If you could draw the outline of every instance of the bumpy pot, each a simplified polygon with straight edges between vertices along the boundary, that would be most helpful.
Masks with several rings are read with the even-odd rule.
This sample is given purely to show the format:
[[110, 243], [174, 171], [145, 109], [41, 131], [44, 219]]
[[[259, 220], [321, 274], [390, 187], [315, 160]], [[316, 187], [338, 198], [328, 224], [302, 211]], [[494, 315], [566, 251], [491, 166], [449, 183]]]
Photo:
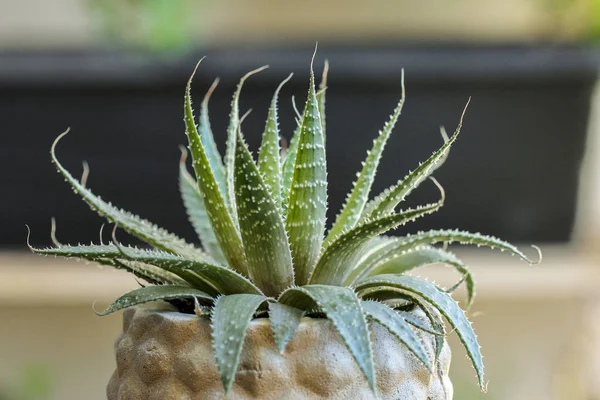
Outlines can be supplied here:
[[[107, 387], [108, 400], [152, 400], [221, 399], [225, 397], [213, 357], [209, 320], [192, 315], [169, 311], [134, 308], [125, 311], [123, 321], [123, 333], [115, 343], [117, 367]], [[282, 355], [276, 350], [269, 321], [265, 318], [252, 321], [246, 338], [237, 373], [228, 399], [370, 399], [374, 397], [364, 377], [329, 320], [305, 318]], [[436, 374], [430, 374], [416, 358], [380, 324], [372, 323], [371, 328], [378, 392], [381, 399], [440, 400], [452, 399], [453, 388], [448, 376], [451, 355], [449, 346], [444, 344]], [[431, 335], [419, 333], [424, 345], [433, 360], [434, 343]]]

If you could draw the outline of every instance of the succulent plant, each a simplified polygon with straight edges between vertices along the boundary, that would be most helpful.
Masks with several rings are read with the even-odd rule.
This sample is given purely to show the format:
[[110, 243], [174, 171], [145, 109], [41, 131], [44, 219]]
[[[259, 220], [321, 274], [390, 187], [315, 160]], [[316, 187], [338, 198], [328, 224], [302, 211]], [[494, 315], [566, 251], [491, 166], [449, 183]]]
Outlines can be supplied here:
[[[446, 249], [435, 245], [457, 242], [506, 250], [530, 263], [535, 263], [513, 245], [493, 237], [456, 230], [433, 230], [400, 237], [383, 236], [386, 232], [438, 210], [444, 203], [444, 190], [431, 175], [444, 161], [462, 126], [462, 115], [453, 136], [444, 135], [445, 143], [425, 161], [390, 188], [369, 200], [370, 191], [384, 147], [402, 110], [405, 99], [403, 73], [401, 98], [374, 142], [341, 211], [330, 229], [326, 233], [327, 179], [325, 144], [325, 102], [327, 67], [317, 93], [311, 61], [307, 100], [288, 148], [281, 150], [277, 111], [278, 93], [291, 75], [279, 85], [272, 98], [257, 161], [253, 157], [242, 135], [238, 101], [244, 81], [263, 67], [249, 73], [242, 78], [233, 97], [225, 158], [221, 158], [214, 141], [209, 120], [208, 102], [217, 80], [203, 99], [198, 126], [192, 109], [190, 77], [184, 95], [184, 120], [195, 177], [187, 171], [185, 149], [180, 163], [179, 180], [182, 198], [190, 220], [204, 247], [197, 247], [137, 216], [116, 207], [95, 195], [62, 166], [54, 153], [58, 142], [67, 132], [57, 138], [51, 149], [52, 160], [71, 187], [99, 214], [118, 227], [149, 244], [150, 250], [120, 244], [113, 235], [112, 243], [70, 246], [55, 241], [56, 248], [32, 249], [35, 253], [83, 259], [129, 271], [142, 281], [141, 287], [121, 296], [99, 316], [151, 301], [162, 300], [170, 302], [183, 311], [195, 310], [199, 314], [210, 315], [216, 364], [226, 393], [232, 385], [247, 329], [252, 319], [268, 317], [272, 327], [275, 345], [282, 354], [304, 316], [330, 319], [374, 391], [376, 386], [368, 324], [374, 321], [382, 325], [411, 351], [428, 371], [435, 371], [436, 360], [429, 359], [414, 329], [434, 334], [439, 353], [445, 336], [444, 317], [458, 335], [475, 369], [480, 386], [484, 388], [482, 356], [475, 334], [463, 310], [451, 296], [451, 292], [464, 282], [467, 289], [467, 305], [471, 303], [475, 289], [473, 279], [466, 265]], [[406, 273], [431, 263], [443, 263], [455, 268], [462, 276], [452, 288], [444, 289], [429, 281]], [[397, 210], [399, 204], [428, 177], [442, 192], [438, 201], [415, 208]], [[425, 322], [406, 312], [412, 307], [420, 308], [428, 318]]]

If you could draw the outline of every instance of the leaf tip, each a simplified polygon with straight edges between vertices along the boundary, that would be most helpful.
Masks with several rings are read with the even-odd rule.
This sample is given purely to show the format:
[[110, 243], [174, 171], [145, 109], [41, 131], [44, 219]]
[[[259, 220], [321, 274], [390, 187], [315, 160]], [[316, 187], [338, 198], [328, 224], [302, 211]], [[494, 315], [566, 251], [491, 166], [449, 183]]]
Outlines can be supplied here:
[[199, 66], [206, 57], [207, 56], [204, 56], [198, 61], [189, 79], [187, 84], [188, 88], [188, 90], [190, 86]]
[[251, 71], [246, 74], [241, 78], [239, 83], [238, 85], [241, 89], [241, 87], [246, 80], [247, 79], [251, 76], [260, 72], [264, 70], [269, 68], [269, 65], [264, 65]]
[[532, 249], [533, 248], [537, 251], [538, 255], [538, 259], [537, 261], [533, 261], [529, 260], [530, 265], [537, 265], [541, 263], [543, 259], [543, 255], [541, 249], [541, 248], [536, 245], [531, 245]]
[[179, 149], [181, 153], [180, 160], [180, 165], [184, 165], [186, 160], [187, 160], [188, 154], [187, 150], [186, 149], [182, 144], [181, 146], [180, 144]]
[[297, 119], [300, 120], [302, 119], [302, 116], [298, 109], [297, 104], [296, 106], [295, 96], [292, 95], [291, 99], [292, 101], [292, 105], [296, 115]]
[[471, 100], [471, 96], [469, 96], [469, 97], [461, 115], [459, 125], [462, 126], [463, 120], [467, 110], [470, 104]]
[[25, 224], [25, 226], [27, 230], [26, 243], [29, 249], [33, 252], [35, 252], [36, 249], [31, 246], [30, 241], [31, 230], [28, 224]]
[[446, 197], [445, 191], [443, 187], [434, 177], [430, 176], [429, 179], [436, 185], [440, 192], [440, 200], [437, 202], [441, 205], [443, 205], [445, 201], [445, 197]]
[[85, 187], [88, 179], [90, 170], [88, 162], [84, 160], [83, 162], [82, 160], [82, 169], [83, 167], [82, 175], [80, 180], [80, 184], [84, 187]]
[[[51, 219], [51, 229], [50, 234], [51, 240], [56, 247], [60, 247], [63, 245], [57, 240], [56, 233], [56, 220], [53, 216]], [[29, 244], [29, 231], [28, 233], [28, 246]]]
[[401, 70], [401, 97], [404, 101], [406, 92], [405, 91], [405, 72], [403, 67]]
[[238, 140], [242, 140], [242, 135], [241, 128], [242, 124], [252, 111], [252, 109], [250, 109], [246, 111], [239, 120], [238, 125], [236, 131], [238, 138]]
[[104, 245], [103, 240], [103, 232], [105, 225], [105, 223], [102, 223], [102, 224], [99, 231], [99, 241], [101, 245]]
[[54, 162], [57, 162], [57, 159], [55, 154], [55, 150], [58, 143], [61, 139], [69, 133], [71, 128], [69, 126], [65, 131], [56, 137], [52, 144], [50, 153]]
[[112, 239], [112, 244], [117, 248], [120, 253], [127, 257], [127, 254], [125, 250], [125, 246], [124, 246], [120, 243], [119, 242], [116, 236], [118, 226], [115, 222], [111, 235]]
[[202, 104], [205, 108], [207, 106], [211, 96], [218, 85], [220, 81], [220, 77], [216, 77], [213, 82], [207, 91], [203, 99]]
[[109, 311], [110, 307], [103, 311], [97, 311], [95, 306], [96, 306], [97, 299], [95, 300], [94, 300], [91, 307], [94, 313], [98, 316], [105, 316], [110, 313]]
[[290, 81], [294, 74], [295, 73], [291, 72], [278, 86], [274, 94], [272, 102], [273, 102], [272, 106], [276, 104], [275, 103], [280, 91], [285, 84]]
[[317, 53], [318, 47], [318, 40], [315, 44], [315, 46], [312, 57], [311, 56], [311, 61], [310, 66], [311, 76], [313, 73], [313, 67], [315, 58]]
[[440, 126], [440, 133], [444, 141], [444, 143], [447, 143], [450, 139], [444, 126]]

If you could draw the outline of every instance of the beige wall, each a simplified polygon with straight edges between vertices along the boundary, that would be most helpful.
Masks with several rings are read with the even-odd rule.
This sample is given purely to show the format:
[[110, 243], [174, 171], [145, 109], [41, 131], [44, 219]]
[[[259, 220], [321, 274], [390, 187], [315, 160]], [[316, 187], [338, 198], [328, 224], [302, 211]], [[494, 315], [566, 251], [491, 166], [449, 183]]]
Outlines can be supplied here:
[[0, 348], [0, 384], [0, 389], [8, 382], [14, 382], [20, 379], [26, 368], [32, 366], [41, 367], [43, 372], [48, 374], [54, 388], [51, 399], [62, 400], [105, 399], [104, 388], [114, 367], [112, 344], [120, 329], [120, 315], [98, 318], [89, 305], [70, 307], [34, 307], [12, 308], [0, 307]]

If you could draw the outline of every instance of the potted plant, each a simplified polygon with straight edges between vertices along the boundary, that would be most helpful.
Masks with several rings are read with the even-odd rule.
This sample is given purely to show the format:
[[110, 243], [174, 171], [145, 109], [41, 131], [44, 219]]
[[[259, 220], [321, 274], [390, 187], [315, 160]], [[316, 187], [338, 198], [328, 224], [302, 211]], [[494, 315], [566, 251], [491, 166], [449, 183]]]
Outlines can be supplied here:
[[[471, 324], [451, 293], [464, 282], [467, 289], [467, 308], [474, 297], [474, 281], [467, 267], [447, 249], [433, 246], [455, 242], [504, 249], [530, 263], [535, 263], [513, 245], [493, 237], [456, 230], [433, 230], [400, 237], [383, 236], [386, 232], [440, 209], [445, 199], [442, 187], [431, 175], [443, 162], [461, 130], [462, 118], [450, 138], [442, 131], [445, 142], [433, 155], [387, 190], [369, 200], [370, 189], [384, 148], [404, 105], [404, 91], [388, 122], [376, 137], [344, 206], [330, 229], [326, 232], [327, 185], [325, 104], [327, 67], [317, 92], [311, 62], [308, 97], [289, 148], [280, 149], [277, 108], [278, 92], [291, 76], [280, 84], [272, 99], [257, 160], [253, 158], [242, 134], [238, 100], [245, 80], [265, 67], [250, 72], [241, 79], [233, 97], [225, 158], [219, 156], [209, 124], [208, 103], [216, 81], [202, 102], [198, 127], [192, 110], [190, 78], [185, 91], [184, 118], [195, 177], [188, 172], [183, 151], [179, 179], [182, 197], [191, 222], [204, 246], [199, 248], [158, 227], [95, 196], [85, 185], [85, 179], [78, 181], [58, 161], [55, 150], [64, 133], [53, 143], [50, 155], [59, 172], [90, 207], [115, 225], [111, 244], [64, 246], [53, 237], [56, 247], [44, 249], [31, 248], [35, 253], [83, 259], [132, 272], [139, 280], [141, 287], [118, 298], [100, 316], [124, 309], [123, 333], [116, 343], [117, 367], [107, 388], [108, 399], [228, 398], [295, 399], [315, 398], [452, 399], [452, 385], [448, 377], [450, 358], [444, 318], [457, 334], [474, 366], [481, 389], [485, 388], [481, 353]], [[462, 276], [455, 286], [445, 289], [407, 272], [430, 263], [444, 263], [455, 268]], [[414, 208], [397, 210], [399, 204], [428, 177], [441, 190], [439, 200]], [[116, 238], [117, 227], [150, 244], [152, 250], [122, 245]], [[140, 306], [157, 301], [161, 307]]]

